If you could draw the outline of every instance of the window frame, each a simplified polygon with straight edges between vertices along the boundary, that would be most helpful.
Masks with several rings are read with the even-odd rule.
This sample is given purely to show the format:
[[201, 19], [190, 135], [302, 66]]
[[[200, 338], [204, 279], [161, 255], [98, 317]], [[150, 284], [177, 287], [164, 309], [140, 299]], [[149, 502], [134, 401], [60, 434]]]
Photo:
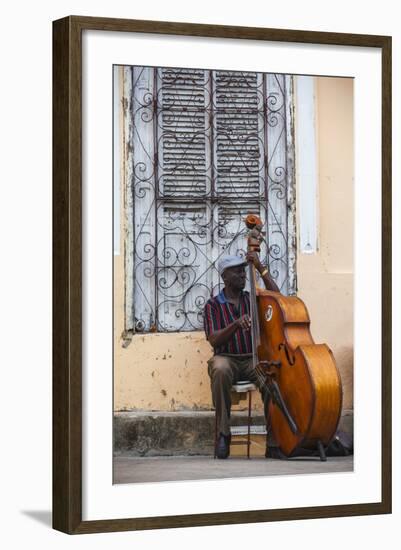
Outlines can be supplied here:
[[[135, 292], [134, 231], [133, 222], [135, 209], [133, 187], [133, 176], [134, 154], [131, 141], [133, 123], [131, 117], [123, 116], [123, 122], [120, 134], [122, 141], [121, 145], [123, 164], [120, 174], [120, 181], [124, 215], [124, 240], [125, 289], [124, 340], [129, 341], [134, 333], [146, 334], [150, 332], [173, 333], [179, 330], [161, 330], [156, 327], [149, 331], [136, 331], [135, 326], [134, 298]], [[296, 194], [295, 173], [295, 75], [282, 75], [285, 80], [286, 93], [285, 98], [285, 115], [287, 123], [285, 129], [287, 180], [286, 191], [287, 229], [288, 295], [295, 295], [297, 291], [297, 274], [296, 270], [297, 250]], [[119, 102], [122, 113], [128, 110], [132, 104], [133, 94], [132, 81], [127, 70], [133, 68], [126, 66], [116, 66], [119, 76], [121, 86]], [[204, 330], [200, 327], [187, 332], [198, 332]], [[154, 67], [156, 71], [160, 67]], [[268, 209], [268, 200], [266, 206]]]

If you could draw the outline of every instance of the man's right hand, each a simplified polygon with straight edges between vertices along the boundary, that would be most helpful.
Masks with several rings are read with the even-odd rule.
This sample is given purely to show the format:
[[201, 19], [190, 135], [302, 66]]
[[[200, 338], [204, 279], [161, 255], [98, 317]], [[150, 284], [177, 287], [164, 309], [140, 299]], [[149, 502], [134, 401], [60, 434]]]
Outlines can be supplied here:
[[232, 338], [238, 328], [241, 328], [245, 330], [249, 330], [251, 326], [251, 320], [249, 315], [245, 315], [237, 319], [229, 324], [229, 325], [210, 334], [208, 338], [209, 343], [211, 344], [213, 348], [224, 345]]
[[250, 316], [246, 314], [247, 315], [244, 315], [235, 321], [235, 324], [236, 322], [238, 328], [243, 328], [241, 329], [249, 330], [251, 326], [251, 320]]

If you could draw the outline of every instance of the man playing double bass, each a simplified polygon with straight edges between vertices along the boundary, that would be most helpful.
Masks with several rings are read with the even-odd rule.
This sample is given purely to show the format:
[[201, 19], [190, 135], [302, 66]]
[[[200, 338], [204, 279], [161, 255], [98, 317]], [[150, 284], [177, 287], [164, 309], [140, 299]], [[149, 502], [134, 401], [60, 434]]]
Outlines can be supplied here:
[[[230, 427], [231, 393], [232, 385], [242, 380], [248, 380], [259, 386], [252, 362], [252, 349], [250, 307], [250, 297], [248, 292], [244, 290], [246, 282], [246, 273], [245, 268], [248, 262], [252, 262], [256, 270], [260, 273], [267, 290], [279, 292], [278, 287], [269, 275], [268, 270], [260, 261], [258, 254], [253, 251], [248, 253], [245, 260], [241, 257], [228, 255], [221, 258], [218, 264], [218, 269], [224, 283], [224, 288], [218, 295], [209, 299], [205, 306], [204, 313], [204, 328], [206, 336], [214, 351], [214, 355], [208, 362], [208, 371], [211, 381], [212, 398], [216, 413], [217, 423], [217, 436], [216, 456], [221, 459], [226, 459], [230, 452]], [[270, 395], [266, 388], [260, 389], [264, 407], [267, 428], [269, 431], [268, 410]]]

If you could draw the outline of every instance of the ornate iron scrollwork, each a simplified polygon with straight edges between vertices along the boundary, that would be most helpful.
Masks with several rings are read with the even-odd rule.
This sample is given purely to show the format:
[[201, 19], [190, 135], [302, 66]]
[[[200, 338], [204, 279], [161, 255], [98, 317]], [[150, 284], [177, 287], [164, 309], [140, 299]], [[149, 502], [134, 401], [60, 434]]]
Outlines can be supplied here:
[[153, 327], [160, 331], [196, 330], [203, 327], [202, 313], [206, 300], [221, 287], [216, 265], [220, 256], [226, 253], [244, 255], [246, 249], [243, 219], [251, 210], [267, 221], [263, 231], [265, 237], [260, 257], [285, 293], [287, 282], [286, 168], [285, 159], [286, 120], [284, 79], [283, 75], [265, 75], [254, 73], [185, 69], [137, 68], [133, 71], [132, 140], [133, 153], [134, 253], [134, 305], [137, 330], [148, 331]]

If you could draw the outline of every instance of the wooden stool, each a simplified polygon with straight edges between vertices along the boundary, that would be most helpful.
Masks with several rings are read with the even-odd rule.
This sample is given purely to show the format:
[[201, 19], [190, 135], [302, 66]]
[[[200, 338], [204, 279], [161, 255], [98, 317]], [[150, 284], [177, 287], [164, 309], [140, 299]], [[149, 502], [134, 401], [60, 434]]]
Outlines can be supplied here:
[[[246, 393], [248, 400], [247, 430], [247, 437], [245, 441], [231, 441], [231, 445], [247, 445], [247, 458], [250, 459], [250, 448], [251, 440], [250, 442], [251, 419], [252, 393], [253, 391], [257, 390], [257, 386], [253, 383], [249, 381], [240, 381], [236, 384], [233, 384], [231, 391], [235, 393]], [[217, 436], [217, 417], [215, 414], [215, 427], [214, 450], [214, 458], [216, 458]]]

